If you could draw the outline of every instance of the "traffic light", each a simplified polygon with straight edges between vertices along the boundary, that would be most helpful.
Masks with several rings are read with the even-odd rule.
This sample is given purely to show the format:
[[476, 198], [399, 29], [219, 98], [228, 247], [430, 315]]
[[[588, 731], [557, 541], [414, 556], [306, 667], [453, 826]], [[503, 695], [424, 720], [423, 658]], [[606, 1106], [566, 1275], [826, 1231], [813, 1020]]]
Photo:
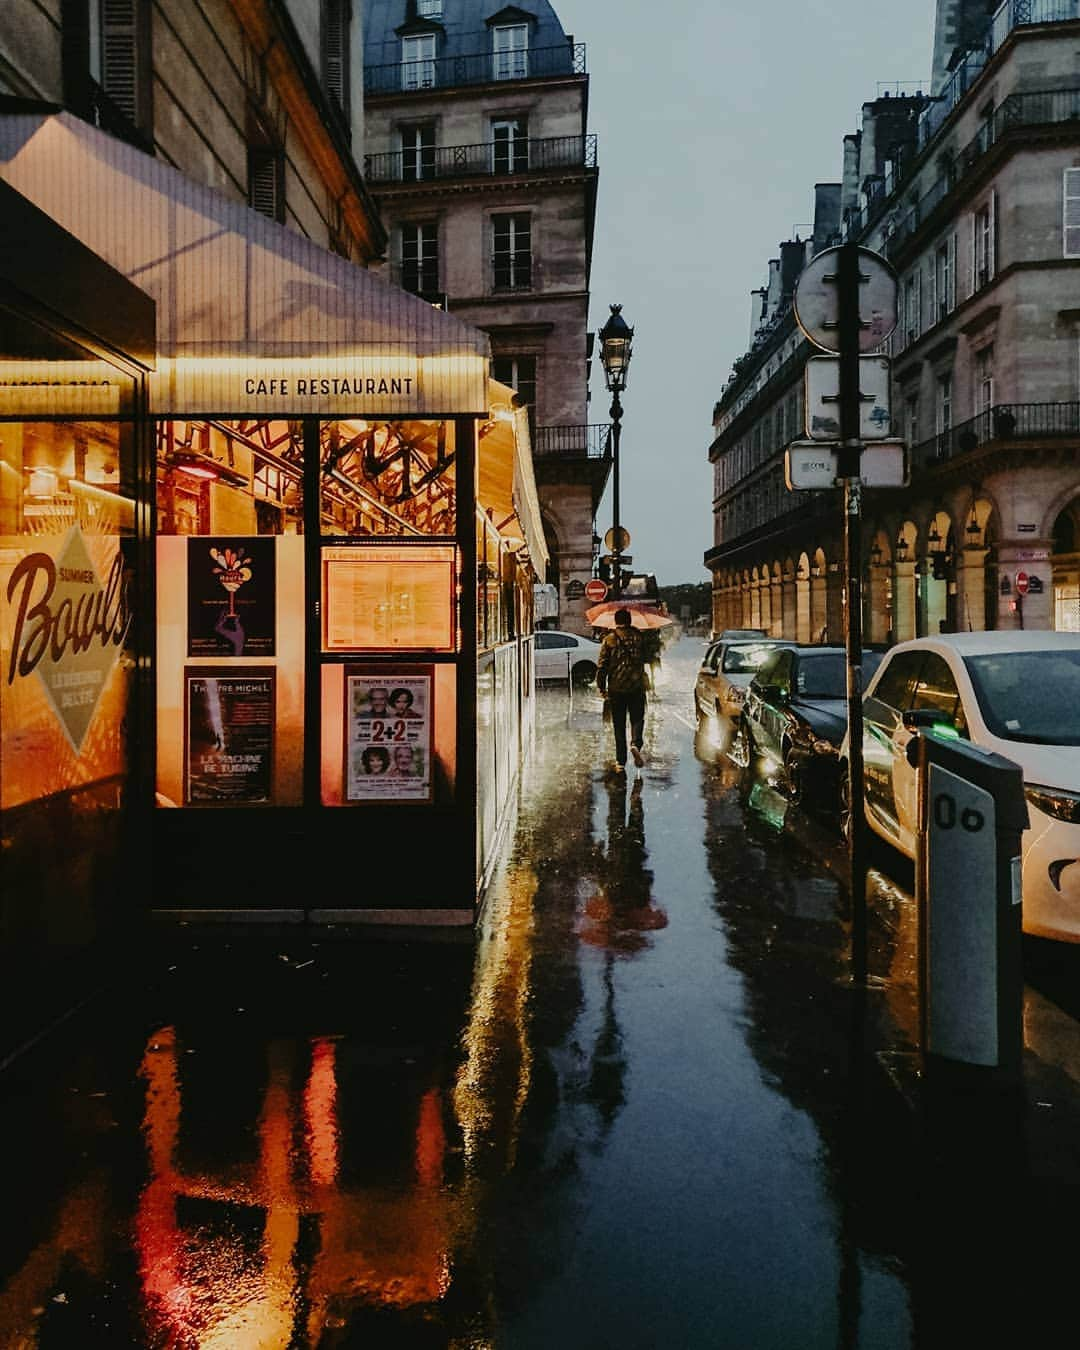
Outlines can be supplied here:
[[611, 577], [611, 571], [609, 562], [605, 559], [601, 558], [598, 565], [598, 577], [606, 583], [610, 583]]

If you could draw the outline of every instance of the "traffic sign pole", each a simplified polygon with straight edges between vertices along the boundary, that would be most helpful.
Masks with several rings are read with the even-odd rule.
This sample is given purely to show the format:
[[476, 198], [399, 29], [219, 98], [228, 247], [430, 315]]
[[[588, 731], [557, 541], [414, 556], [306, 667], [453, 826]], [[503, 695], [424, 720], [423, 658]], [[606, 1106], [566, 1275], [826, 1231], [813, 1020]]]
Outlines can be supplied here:
[[837, 272], [840, 375], [839, 404], [841, 436], [838, 458], [838, 476], [843, 486], [844, 552], [846, 579], [846, 683], [848, 735], [848, 857], [852, 920], [852, 981], [865, 985], [868, 971], [863, 742], [862, 693], [861, 518], [860, 367], [861, 314], [860, 309], [860, 249], [851, 243], [839, 247]]

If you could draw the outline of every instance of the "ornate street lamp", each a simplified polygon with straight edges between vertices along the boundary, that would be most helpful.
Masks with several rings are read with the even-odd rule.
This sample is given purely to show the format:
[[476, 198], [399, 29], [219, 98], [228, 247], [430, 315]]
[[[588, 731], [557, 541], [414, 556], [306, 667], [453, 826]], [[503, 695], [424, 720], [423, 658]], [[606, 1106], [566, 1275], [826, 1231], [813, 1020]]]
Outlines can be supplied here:
[[621, 316], [622, 305], [610, 305], [610, 317], [599, 333], [601, 348], [601, 359], [607, 387], [613, 396], [610, 411], [612, 421], [613, 511], [611, 576], [613, 580], [612, 598], [620, 598], [622, 586], [622, 556], [625, 546], [619, 511], [619, 444], [622, 410], [620, 394], [625, 387], [632, 350], [633, 330]]

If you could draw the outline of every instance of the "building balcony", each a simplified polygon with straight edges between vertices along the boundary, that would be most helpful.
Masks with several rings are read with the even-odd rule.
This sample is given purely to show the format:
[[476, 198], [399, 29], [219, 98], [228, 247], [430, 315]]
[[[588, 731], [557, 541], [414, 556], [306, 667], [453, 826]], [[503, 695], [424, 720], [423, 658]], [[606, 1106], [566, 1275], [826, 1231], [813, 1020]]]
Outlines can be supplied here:
[[582, 75], [586, 74], [585, 45], [566, 43], [558, 46], [511, 52], [488, 52], [429, 58], [417, 61], [366, 66], [364, 70], [365, 97], [410, 95], [468, 86], [497, 84], [542, 78]]
[[586, 135], [415, 149], [365, 156], [365, 176], [369, 184], [404, 183], [425, 183], [476, 177], [503, 177], [570, 169], [595, 169], [597, 162], [597, 137]]
[[603, 459], [610, 456], [610, 424], [604, 424], [539, 426], [534, 429], [532, 446], [534, 459]]
[[1080, 402], [1022, 403], [1000, 404], [915, 446], [911, 454], [912, 471], [930, 469], [949, 461], [969, 454], [980, 448], [1029, 441], [1045, 441], [1060, 438], [1080, 436]]
[[1080, 88], [1021, 93], [1008, 96], [983, 124], [975, 137], [957, 152], [948, 169], [900, 219], [885, 239], [884, 251], [891, 259], [902, 251], [905, 244], [928, 222], [938, 206], [960, 185], [991, 150], [1017, 132], [1025, 132], [1037, 127], [1049, 128], [1066, 124], [1080, 129]]

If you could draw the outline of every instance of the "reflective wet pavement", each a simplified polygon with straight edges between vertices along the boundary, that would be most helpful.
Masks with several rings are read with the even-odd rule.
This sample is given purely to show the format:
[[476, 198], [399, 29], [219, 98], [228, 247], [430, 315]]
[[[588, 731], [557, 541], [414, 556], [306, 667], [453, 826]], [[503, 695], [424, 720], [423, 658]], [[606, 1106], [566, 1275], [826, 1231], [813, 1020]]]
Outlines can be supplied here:
[[688, 639], [667, 654], [648, 724], [646, 769], [621, 780], [604, 773], [611, 749], [596, 695], [545, 689], [515, 839], [493, 887], [477, 943], [363, 941], [333, 931], [309, 939], [183, 934], [146, 954], [131, 986], [95, 1000], [0, 1076], [5, 1220], [0, 1237], [0, 1347], [332, 1347], [809, 1348], [990, 1344], [1014, 1329], [1021, 1344], [1042, 1343], [1069, 1305], [1080, 1181], [1079, 1056], [1074, 951], [1037, 946], [1030, 957], [1043, 986], [1027, 991], [1027, 1094], [1017, 1108], [973, 1095], [931, 1119], [910, 1104], [915, 932], [905, 878], [875, 881], [871, 965], [882, 986], [864, 997], [850, 988], [839, 853], [828, 823], [788, 812], [781, 792], [743, 779], [691, 726], [689, 693], [701, 645]]

